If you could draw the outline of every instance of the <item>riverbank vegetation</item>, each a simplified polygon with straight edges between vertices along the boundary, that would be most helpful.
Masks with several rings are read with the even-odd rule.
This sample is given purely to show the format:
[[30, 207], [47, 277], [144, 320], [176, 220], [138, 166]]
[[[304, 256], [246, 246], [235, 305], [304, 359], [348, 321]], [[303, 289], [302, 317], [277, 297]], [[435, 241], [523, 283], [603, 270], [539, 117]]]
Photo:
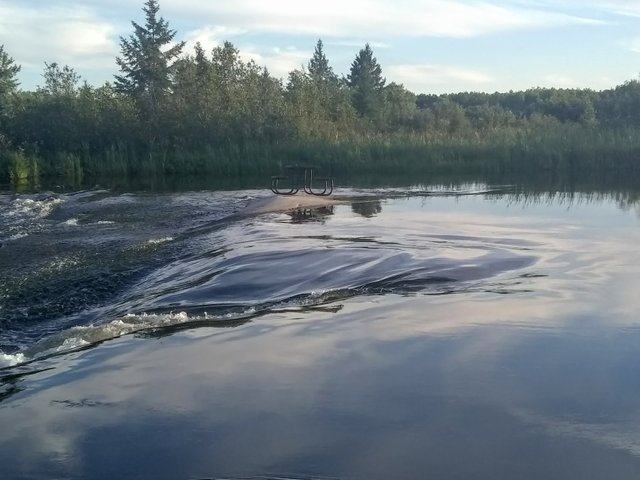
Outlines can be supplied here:
[[285, 81], [273, 77], [268, 70], [252, 61], [245, 62], [229, 41], [207, 53], [199, 44], [189, 53], [160, 14], [157, 0], [147, 0], [143, 8], [145, 24], [133, 23], [134, 33], [121, 40], [121, 55], [115, 61], [120, 70], [112, 82], [98, 87], [87, 84], [72, 67], [46, 62], [42, 86], [33, 91], [19, 90], [19, 68], [4, 47], [0, 47], [0, 183], [34, 181], [43, 176], [61, 176], [71, 182], [108, 175], [210, 174], [224, 176], [250, 176], [274, 174], [286, 163], [315, 163], [333, 174], [361, 171], [392, 172], [489, 172], [566, 171], [576, 170], [640, 172], [640, 82], [633, 80], [605, 91], [545, 88], [503, 93], [415, 94], [396, 82], [387, 82], [369, 44], [358, 52], [346, 77], [340, 78], [334, 72], [319, 40], [306, 67], [291, 72]]

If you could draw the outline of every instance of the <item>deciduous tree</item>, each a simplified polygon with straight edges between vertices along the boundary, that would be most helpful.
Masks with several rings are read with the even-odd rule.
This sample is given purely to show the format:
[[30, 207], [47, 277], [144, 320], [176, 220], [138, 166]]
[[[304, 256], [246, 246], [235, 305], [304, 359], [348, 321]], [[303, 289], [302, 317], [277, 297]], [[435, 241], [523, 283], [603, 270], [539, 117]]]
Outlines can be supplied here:
[[8, 94], [15, 91], [19, 83], [17, 79], [17, 75], [21, 68], [20, 66], [15, 64], [14, 59], [8, 55], [4, 49], [4, 45], [0, 45], [0, 98], [4, 97]]
[[15, 64], [13, 58], [10, 57], [4, 49], [4, 45], [0, 45], [0, 147], [8, 141], [5, 134], [7, 120], [11, 113], [11, 100], [12, 94], [16, 91], [18, 84], [17, 75], [21, 67]]
[[45, 85], [39, 89], [48, 94], [59, 97], [62, 96], [70, 97], [75, 96], [78, 90], [78, 84], [81, 78], [79, 74], [72, 68], [67, 65], [60, 67], [56, 62], [50, 63], [45, 63], [45, 69], [43, 75], [45, 81]]

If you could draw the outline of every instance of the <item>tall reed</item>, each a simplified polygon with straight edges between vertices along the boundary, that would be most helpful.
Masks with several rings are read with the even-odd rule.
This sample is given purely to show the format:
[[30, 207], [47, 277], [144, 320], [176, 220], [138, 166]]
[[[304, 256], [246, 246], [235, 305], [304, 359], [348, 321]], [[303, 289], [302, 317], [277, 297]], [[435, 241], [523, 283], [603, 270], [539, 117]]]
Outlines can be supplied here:
[[206, 174], [221, 177], [267, 177], [281, 170], [287, 164], [315, 164], [325, 173], [333, 175], [373, 172], [395, 174], [415, 172], [444, 173], [570, 172], [586, 170], [595, 172], [620, 171], [635, 175], [640, 174], [640, 131], [632, 128], [609, 129], [559, 123], [539, 127], [521, 126], [479, 130], [470, 129], [452, 134], [440, 131], [404, 132], [350, 135], [335, 140], [317, 139], [268, 141], [247, 139], [198, 146], [187, 149], [164, 144], [151, 147], [115, 142], [103, 151], [92, 151], [86, 148], [78, 152], [61, 152], [36, 158], [21, 151], [6, 152], [0, 156], [0, 180], [3, 174], [13, 183], [43, 176], [57, 175], [65, 178], [70, 182], [81, 183], [83, 178], [106, 177], [127, 177]]
[[37, 183], [40, 175], [40, 168], [38, 159], [34, 156], [20, 150], [16, 151], [8, 151], [1, 155], [1, 169], [6, 172], [4, 176], [11, 183], [17, 185], [27, 183]]

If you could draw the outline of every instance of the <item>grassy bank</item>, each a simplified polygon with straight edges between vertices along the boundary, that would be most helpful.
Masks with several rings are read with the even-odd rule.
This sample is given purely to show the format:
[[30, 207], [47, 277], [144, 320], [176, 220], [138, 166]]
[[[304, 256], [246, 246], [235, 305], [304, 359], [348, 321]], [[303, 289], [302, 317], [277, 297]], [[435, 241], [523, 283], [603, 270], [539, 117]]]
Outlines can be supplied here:
[[33, 182], [39, 178], [58, 177], [71, 184], [81, 183], [83, 178], [179, 175], [203, 174], [230, 178], [268, 176], [277, 173], [283, 165], [295, 163], [310, 163], [333, 175], [360, 173], [495, 173], [551, 171], [565, 174], [575, 170], [600, 172], [613, 170], [635, 175], [640, 173], [640, 134], [637, 130], [587, 128], [577, 125], [561, 125], [557, 128], [533, 129], [501, 129], [493, 131], [470, 131], [457, 135], [439, 134], [398, 133], [355, 137], [337, 141], [315, 140], [275, 143], [247, 142], [214, 147], [209, 146], [193, 151], [172, 148], [140, 150], [119, 143], [103, 152], [58, 152], [52, 155], [42, 155], [5, 151], [0, 156], [0, 181], [7, 183]]

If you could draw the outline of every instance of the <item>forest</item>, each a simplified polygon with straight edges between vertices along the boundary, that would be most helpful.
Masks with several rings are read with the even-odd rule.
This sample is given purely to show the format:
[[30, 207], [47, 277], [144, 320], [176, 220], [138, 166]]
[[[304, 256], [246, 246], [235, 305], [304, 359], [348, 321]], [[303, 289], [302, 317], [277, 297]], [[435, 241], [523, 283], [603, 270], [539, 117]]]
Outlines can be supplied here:
[[286, 81], [273, 77], [265, 67], [241, 59], [238, 49], [229, 41], [206, 52], [198, 43], [193, 52], [185, 52], [185, 43], [174, 40], [177, 34], [161, 16], [157, 0], [147, 0], [143, 6], [144, 24], [133, 23], [133, 33], [120, 39], [121, 54], [114, 60], [119, 69], [112, 82], [92, 87], [71, 66], [45, 62], [42, 85], [31, 92], [20, 89], [18, 78], [20, 67], [0, 45], [0, 183], [34, 182], [45, 177], [62, 177], [70, 183], [107, 176], [198, 174], [233, 177], [271, 175], [286, 163], [314, 163], [334, 174], [354, 172], [514, 172], [587, 170], [595, 172], [616, 170], [626, 175], [640, 172], [640, 81], [631, 80], [607, 90], [540, 88], [502, 93], [417, 94], [386, 78], [368, 43], [356, 54], [347, 77], [335, 75], [319, 39], [306, 67], [291, 71]]

